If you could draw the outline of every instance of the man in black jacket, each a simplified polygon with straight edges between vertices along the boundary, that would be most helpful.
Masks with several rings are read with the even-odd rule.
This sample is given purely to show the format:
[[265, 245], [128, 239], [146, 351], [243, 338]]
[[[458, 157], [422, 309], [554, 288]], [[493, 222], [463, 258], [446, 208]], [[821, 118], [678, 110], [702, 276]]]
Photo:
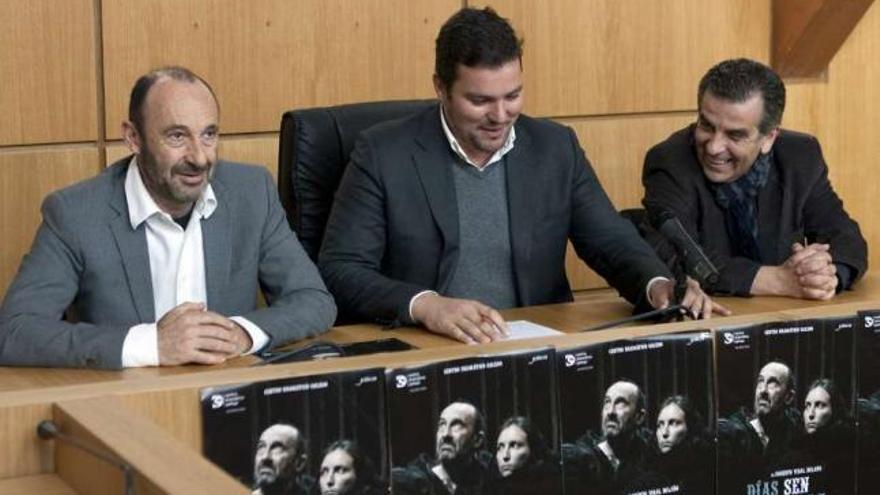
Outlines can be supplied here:
[[851, 286], [867, 270], [867, 247], [856, 222], [849, 217], [828, 179], [828, 171], [818, 143], [812, 136], [779, 129], [785, 103], [785, 88], [779, 76], [761, 63], [745, 59], [727, 60], [710, 69], [699, 84], [697, 122], [671, 136], [647, 152], [643, 173], [645, 192], [643, 203], [651, 217], [673, 214], [720, 269], [719, 283], [706, 289], [717, 294], [745, 295], [777, 295], [824, 300]]
[[[572, 130], [551, 121], [522, 116], [523, 91], [520, 42], [510, 24], [491, 9], [466, 8], [451, 16], [437, 37], [434, 85], [440, 104], [407, 119], [380, 124], [361, 133], [336, 194], [319, 257], [319, 267], [343, 314], [394, 325], [421, 324], [427, 329], [467, 343], [486, 342], [504, 337], [507, 327], [497, 309], [572, 301], [564, 265], [568, 239], [585, 261], [640, 310], [663, 307], [673, 301], [671, 274], [630, 224], [619, 215], [601, 187]], [[710, 316], [716, 305], [691, 281], [682, 302], [695, 313]]]

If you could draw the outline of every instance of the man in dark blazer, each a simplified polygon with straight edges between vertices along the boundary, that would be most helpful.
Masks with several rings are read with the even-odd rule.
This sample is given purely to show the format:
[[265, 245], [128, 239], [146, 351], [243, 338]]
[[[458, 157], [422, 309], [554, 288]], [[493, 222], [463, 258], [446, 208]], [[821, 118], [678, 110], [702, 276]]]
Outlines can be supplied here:
[[[343, 314], [395, 324], [421, 323], [429, 330], [467, 342], [486, 342], [503, 336], [507, 327], [496, 309], [568, 301], [572, 298], [564, 267], [566, 240], [570, 238], [579, 256], [639, 308], [665, 306], [672, 297], [671, 274], [627, 221], [619, 216], [602, 189], [572, 130], [560, 125], [522, 115], [521, 46], [511, 26], [491, 9], [464, 9], [449, 18], [437, 37], [435, 87], [440, 104], [405, 120], [382, 124], [361, 134], [336, 195], [319, 258], [320, 269]], [[693, 282], [685, 300], [687, 306], [708, 316], [714, 305]]]
[[856, 222], [851, 219], [831, 186], [820, 146], [813, 136], [779, 129], [785, 103], [785, 88], [779, 76], [762, 64], [747, 59], [727, 60], [710, 69], [700, 82], [698, 97], [699, 113], [697, 123], [677, 132], [647, 152], [643, 173], [645, 190], [644, 205], [654, 219], [670, 214], [678, 218], [720, 270], [719, 282], [706, 290], [733, 295], [777, 295], [814, 299], [829, 299], [838, 291], [849, 288], [867, 270], [867, 247]]
[[[98, 176], [49, 195], [42, 206], [43, 222], [0, 308], [0, 365], [66, 366], [116, 368], [134, 366], [221, 362], [228, 358], [326, 330], [335, 321], [335, 306], [317, 271], [288, 227], [272, 178], [263, 168], [217, 161], [219, 107], [209, 85], [187, 69], [176, 67], [154, 71], [140, 78], [132, 91], [129, 120], [123, 124], [123, 137], [134, 155], [115, 163]], [[257, 290], [262, 290], [269, 307], [257, 310]], [[79, 322], [62, 321], [69, 306]]]

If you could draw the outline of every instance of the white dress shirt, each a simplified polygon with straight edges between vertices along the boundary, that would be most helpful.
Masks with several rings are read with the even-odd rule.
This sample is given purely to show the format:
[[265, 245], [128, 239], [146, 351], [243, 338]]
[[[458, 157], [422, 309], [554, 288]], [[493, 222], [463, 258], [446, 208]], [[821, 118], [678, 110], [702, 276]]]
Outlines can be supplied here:
[[[131, 227], [136, 230], [144, 221], [150, 266], [156, 322], [170, 310], [185, 302], [198, 302], [207, 303], [207, 293], [201, 220], [209, 218], [217, 208], [217, 200], [210, 183], [194, 205], [190, 219], [185, 229], [175, 222], [173, 218], [158, 207], [146, 188], [140, 175], [136, 157], [132, 157], [124, 185]], [[131, 327], [123, 343], [122, 367], [155, 366], [159, 364], [157, 323], [144, 323]], [[243, 317], [236, 316], [230, 318], [246, 330], [254, 343], [248, 353], [259, 351], [269, 340], [268, 336], [257, 326]]]

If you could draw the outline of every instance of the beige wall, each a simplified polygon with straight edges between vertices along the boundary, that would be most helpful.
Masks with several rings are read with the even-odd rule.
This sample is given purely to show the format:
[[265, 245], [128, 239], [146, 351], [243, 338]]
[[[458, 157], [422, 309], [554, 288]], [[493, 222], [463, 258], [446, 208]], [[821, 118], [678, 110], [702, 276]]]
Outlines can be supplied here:
[[[132, 80], [150, 68], [170, 64], [188, 65], [212, 82], [222, 102], [223, 152], [228, 158], [265, 164], [274, 173], [277, 156], [277, 132], [281, 114], [286, 109], [370, 100], [431, 97], [432, 44], [441, 23], [464, 2], [460, 0], [256, 0], [248, 3], [235, 0], [66, 0], [6, 0], [0, 4], [0, 148], [0, 295], [4, 292], [37, 227], [41, 198], [49, 191], [96, 173], [108, 162], [127, 153], [117, 140]], [[526, 109], [529, 114], [554, 118], [573, 127], [618, 208], [637, 206], [642, 194], [639, 177], [644, 150], [693, 119], [696, 82], [707, 68], [724, 57], [747, 56], [767, 62], [770, 50], [770, 0], [544, 0], [500, 0], [490, 4], [511, 20], [525, 40]], [[872, 158], [880, 155], [880, 140], [872, 139], [880, 117], [880, 7], [873, 5], [820, 81], [789, 81], [790, 96], [785, 125], [816, 133], [823, 143], [835, 186], [872, 243], [880, 240], [871, 205], [877, 186], [868, 178]], [[602, 284], [574, 259], [568, 267], [576, 288]]]

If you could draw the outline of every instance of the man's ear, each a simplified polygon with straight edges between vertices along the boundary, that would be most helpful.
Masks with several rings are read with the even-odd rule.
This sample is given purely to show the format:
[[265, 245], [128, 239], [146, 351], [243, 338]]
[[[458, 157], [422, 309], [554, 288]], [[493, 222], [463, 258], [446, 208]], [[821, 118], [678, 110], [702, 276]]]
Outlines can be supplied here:
[[433, 77], [433, 84], [437, 98], [441, 101], [446, 100], [447, 96], [447, 91], [445, 86], [443, 82], [436, 73]]
[[793, 389], [787, 391], [785, 396], [784, 403], [789, 406], [792, 405], [795, 399], [796, 395], [796, 391]]
[[305, 468], [307, 460], [307, 453], [298, 454], [294, 462], [295, 472], [299, 473], [303, 471]]
[[775, 127], [763, 137], [764, 140], [761, 147], [761, 152], [764, 154], [769, 153], [779, 133], [779, 128]]
[[134, 124], [129, 121], [124, 121], [121, 127], [123, 140], [131, 152], [135, 154], [140, 154], [142, 146], [141, 138], [140, 134]]
[[642, 426], [645, 420], [647, 414], [645, 408], [641, 408], [636, 414], [635, 420], [637, 425]]
[[474, 442], [474, 446], [475, 450], [479, 450], [483, 448], [484, 448], [486, 438], [485, 433], [486, 432], [480, 431], [476, 433]]

